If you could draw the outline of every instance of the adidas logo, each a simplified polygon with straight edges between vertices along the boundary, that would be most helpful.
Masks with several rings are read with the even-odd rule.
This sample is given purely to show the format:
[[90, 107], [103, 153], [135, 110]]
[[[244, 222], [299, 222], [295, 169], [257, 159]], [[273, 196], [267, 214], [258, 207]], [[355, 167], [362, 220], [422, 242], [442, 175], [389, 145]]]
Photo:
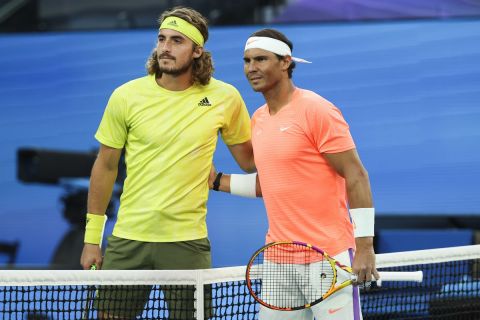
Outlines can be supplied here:
[[173, 20], [171, 21], [166, 25], [178, 27], [177, 22], [176, 24], [176, 20]]
[[207, 97], [203, 98], [198, 104], [198, 106], [211, 106], [211, 104]]

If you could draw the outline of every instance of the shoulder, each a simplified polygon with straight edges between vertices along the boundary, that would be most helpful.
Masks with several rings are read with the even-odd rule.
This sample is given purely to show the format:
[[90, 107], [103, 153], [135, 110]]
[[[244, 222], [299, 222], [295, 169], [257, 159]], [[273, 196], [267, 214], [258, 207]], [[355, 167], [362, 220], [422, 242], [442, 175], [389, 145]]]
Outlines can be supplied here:
[[331, 102], [325, 98], [314, 92], [309, 90], [302, 89], [298, 89], [294, 98], [295, 102], [294, 102], [297, 106], [297, 110], [302, 110], [306, 118], [310, 118], [313, 116], [317, 118], [328, 117], [337, 117], [341, 113], [339, 109]]
[[261, 106], [256, 110], [255, 111], [252, 116], [252, 119], [257, 119], [268, 113], [268, 111], [267, 104], [265, 104]]
[[210, 80], [209, 85], [208, 83], [205, 87], [209, 90], [215, 90], [215, 91], [219, 90], [226, 93], [227, 94], [233, 94], [231, 93], [239, 94], [238, 90], [232, 85], [226, 82], [216, 79], [212, 77]]
[[136, 97], [138, 97], [138, 93], [148, 89], [147, 88], [152, 84], [150, 84], [151, 78], [148, 76], [144, 76], [146, 77], [137, 78], [127, 82], [117, 87], [112, 93], [109, 99], [107, 107], [108, 108], [117, 112], [124, 112], [125, 115], [128, 111], [132, 106], [132, 101], [135, 101]]
[[149, 84], [152, 80], [152, 76], [148, 75], [143, 77], [142, 77], [131, 80], [117, 87], [114, 91], [115, 92], [120, 92], [120, 93], [124, 92], [128, 92], [132, 90], [135, 90], [139, 88], [143, 88]]
[[196, 95], [206, 97], [212, 104], [221, 106], [227, 110], [233, 111], [245, 108], [245, 103], [241, 95], [237, 89], [232, 85], [222, 81], [212, 78], [211, 77], [210, 83], [205, 86], [200, 87], [195, 91]]
[[294, 100], [296, 104], [305, 108], [309, 109], [313, 109], [328, 110], [335, 106], [328, 100], [316, 93], [312, 91], [304, 89], [296, 88], [297, 92], [295, 93]]

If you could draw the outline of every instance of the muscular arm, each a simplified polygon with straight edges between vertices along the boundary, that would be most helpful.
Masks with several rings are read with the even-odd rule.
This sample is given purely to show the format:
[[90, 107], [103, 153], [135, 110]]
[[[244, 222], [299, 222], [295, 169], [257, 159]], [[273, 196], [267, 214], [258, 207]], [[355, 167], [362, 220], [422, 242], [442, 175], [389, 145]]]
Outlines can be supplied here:
[[[87, 207], [88, 212], [93, 214], [104, 215], [111, 198], [118, 170], [118, 165], [122, 150], [108, 147], [101, 144], [99, 153], [93, 166], [90, 180], [90, 184]], [[81, 258], [81, 264], [84, 269], [89, 269], [92, 264], [96, 264], [97, 268], [101, 268], [102, 260], [102, 255], [100, 246], [96, 244], [85, 243]]]
[[253, 151], [251, 140], [247, 140], [249, 141], [243, 143], [232, 145], [227, 145], [230, 151], [237, 163], [245, 172], [252, 173], [256, 171], [254, 160]]
[[122, 150], [113, 148], [103, 145], [101, 145], [99, 153], [93, 166], [91, 174], [87, 208], [89, 213], [100, 214], [104, 214], [110, 201], [114, 186], [118, 171], [118, 165]]
[[[350, 209], [359, 208], [373, 208], [373, 203], [368, 174], [360, 159], [356, 149], [352, 149], [344, 152], [328, 154], [323, 154], [329, 163], [336, 171], [340, 175], [345, 179], [349, 204]], [[359, 237], [355, 239], [356, 243], [356, 251], [354, 260], [352, 266], [353, 272], [358, 275], [358, 282], [370, 281], [373, 273], [375, 278], [379, 278], [375, 265], [375, 255], [373, 247], [373, 237]]]
[[[253, 153], [253, 148], [250, 140], [240, 144], [231, 145], [227, 145], [230, 151], [237, 163], [245, 172], [252, 173], [256, 172]], [[231, 192], [230, 187], [230, 180], [231, 176], [228, 174], [223, 174], [220, 180], [220, 183], [218, 191], [221, 191], [229, 193]], [[213, 188], [213, 183], [217, 175], [217, 172], [215, 167], [212, 163], [212, 167], [210, 172], [208, 182], [210, 190]], [[261, 190], [259, 180], [257, 175], [255, 189], [257, 197], [261, 197]]]
[[348, 198], [350, 208], [366, 208], [373, 207], [373, 203], [368, 174], [361, 161], [355, 148], [344, 152], [327, 154], [323, 154], [331, 166], [336, 170], [338, 174], [345, 178]]
[[[220, 177], [220, 182], [218, 191], [229, 193], [231, 192], [230, 183], [231, 179], [231, 175], [229, 174], [222, 174], [221, 179]], [[209, 184], [209, 188], [212, 189], [214, 181], [217, 175], [218, 174], [214, 165], [212, 163], [212, 167], [210, 173], [208, 182]], [[262, 193], [259, 178], [257, 174], [255, 182], [255, 192], [257, 197], [262, 197]]]

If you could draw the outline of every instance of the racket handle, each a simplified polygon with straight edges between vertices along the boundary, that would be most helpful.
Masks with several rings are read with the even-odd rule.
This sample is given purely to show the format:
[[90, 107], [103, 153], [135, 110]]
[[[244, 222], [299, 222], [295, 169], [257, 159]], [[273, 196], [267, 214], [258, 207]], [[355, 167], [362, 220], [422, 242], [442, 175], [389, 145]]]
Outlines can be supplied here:
[[[423, 272], [421, 271], [415, 271], [413, 272], [379, 272], [380, 277], [381, 278], [376, 280], [376, 284], [377, 286], [381, 286], [382, 285], [382, 281], [397, 281], [418, 282], [422, 282], [423, 280]], [[357, 275], [353, 274], [352, 273], [351, 278], [354, 281], [358, 280], [357, 279]]]
[[401, 281], [418, 282], [422, 282], [423, 280], [423, 272], [421, 271], [416, 271], [412, 272], [379, 272], [381, 278], [376, 281], [377, 286], [381, 286], [383, 280], [384, 281]]

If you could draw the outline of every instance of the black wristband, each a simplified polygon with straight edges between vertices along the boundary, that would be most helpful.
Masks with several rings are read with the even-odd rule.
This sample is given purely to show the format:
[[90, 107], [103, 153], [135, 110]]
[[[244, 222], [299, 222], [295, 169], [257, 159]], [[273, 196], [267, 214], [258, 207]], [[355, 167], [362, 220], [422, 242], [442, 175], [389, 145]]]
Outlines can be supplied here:
[[220, 180], [223, 174], [222, 172], [219, 172], [216, 177], [213, 183], [213, 190], [215, 191], [219, 191], [220, 184]]

